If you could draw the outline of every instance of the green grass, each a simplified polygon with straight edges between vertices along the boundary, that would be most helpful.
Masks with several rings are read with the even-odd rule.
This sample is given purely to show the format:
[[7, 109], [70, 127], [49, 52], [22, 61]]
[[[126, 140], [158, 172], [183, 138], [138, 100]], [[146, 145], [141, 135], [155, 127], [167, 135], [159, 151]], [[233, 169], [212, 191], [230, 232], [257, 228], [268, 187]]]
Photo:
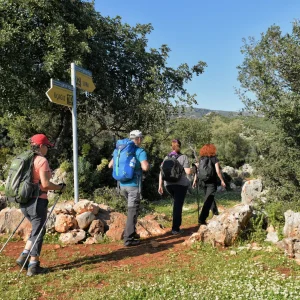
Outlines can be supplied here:
[[[92, 245], [85, 248], [84, 253], [79, 246], [70, 254], [67, 246], [58, 258], [56, 250], [48, 250], [43, 252], [43, 258], [55, 265], [49, 274], [27, 278], [24, 273], [17, 279], [18, 272], [14, 260], [1, 254], [0, 259], [0, 299], [76, 299], [80, 300], [91, 299], [194, 299], [267, 299], [271, 300], [288, 299], [300, 299], [300, 267], [293, 260], [289, 259], [281, 252], [273, 246], [267, 247], [263, 244], [263, 250], [255, 251], [237, 245], [228, 249], [218, 249], [197, 242], [191, 247], [171, 247], [167, 249], [159, 248], [152, 252], [146, 251], [129, 260], [130, 255], [119, 258], [114, 257], [114, 249], [103, 256], [96, 252], [95, 256], [87, 257], [92, 250], [95, 254], [96, 245]], [[197, 224], [197, 210], [196, 195], [189, 195], [186, 200], [183, 212], [183, 226], [187, 226]], [[229, 207], [240, 202], [238, 193], [232, 193], [217, 195], [216, 199], [219, 205]], [[171, 198], [151, 203], [151, 207], [156, 211], [171, 216], [172, 212]], [[64, 269], [57, 262], [59, 258], [75, 264], [68, 269]], [[46, 241], [56, 243], [56, 237], [51, 236]], [[154, 253], [162, 251], [159, 261]], [[148, 264], [141, 264], [147, 259]]]

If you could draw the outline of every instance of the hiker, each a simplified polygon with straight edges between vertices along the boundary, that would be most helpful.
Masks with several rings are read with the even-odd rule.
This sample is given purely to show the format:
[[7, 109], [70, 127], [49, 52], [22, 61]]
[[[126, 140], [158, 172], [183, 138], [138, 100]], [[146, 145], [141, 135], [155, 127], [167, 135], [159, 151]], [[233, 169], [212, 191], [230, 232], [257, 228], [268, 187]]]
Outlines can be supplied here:
[[214, 197], [215, 193], [217, 189], [217, 175], [221, 182], [221, 186], [225, 188], [226, 185], [222, 176], [219, 161], [216, 155], [216, 148], [214, 144], [206, 144], [199, 150], [200, 158], [198, 176], [197, 173], [194, 177], [193, 187], [196, 187], [196, 182], [198, 178], [202, 163], [203, 164], [209, 167], [209, 159], [212, 167], [211, 174], [205, 181], [200, 179], [200, 185], [203, 187], [205, 196], [204, 197], [204, 203], [198, 221], [199, 225], [207, 225], [206, 220], [209, 214], [209, 210], [212, 209], [213, 213], [218, 214], [217, 206]]
[[[201, 184], [197, 175], [198, 174], [199, 162], [196, 162], [192, 164], [192, 167], [194, 176], [192, 186], [192, 188], [196, 188], [199, 189], [201, 188]], [[216, 203], [216, 201], [214, 200], [211, 206], [210, 210], [212, 211], [213, 215], [219, 215], [219, 212]], [[199, 206], [198, 209], [199, 211]]]
[[[134, 130], [130, 132], [129, 138], [134, 144], [134, 149], [133, 158], [129, 161], [133, 163], [132, 167], [134, 171], [131, 179], [124, 180], [120, 180], [119, 182], [121, 193], [126, 199], [128, 208], [126, 226], [124, 232], [124, 245], [128, 247], [131, 246], [135, 246], [140, 244], [140, 236], [136, 232], [136, 227], [139, 211], [141, 196], [142, 175], [142, 171], [149, 171], [149, 164], [147, 160], [147, 156], [146, 151], [142, 148], [140, 146], [142, 142], [143, 138], [142, 132], [138, 130]], [[108, 167], [113, 169], [113, 177], [116, 172], [116, 170], [119, 166], [116, 165], [117, 162], [113, 159], [109, 163]], [[125, 164], [124, 168], [126, 168], [126, 162], [121, 161], [121, 156], [120, 158], [119, 165]], [[124, 141], [128, 144], [127, 139], [123, 140], [120, 142]]]
[[[191, 170], [188, 159], [186, 155], [181, 154], [180, 150], [181, 148], [181, 142], [177, 139], [173, 139], [171, 145], [172, 150], [164, 159], [161, 166], [161, 171], [159, 175], [159, 184], [158, 193], [162, 195], [163, 193], [163, 182], [168, 192], [172, 197], [174, 201], [173, 204], [173, 213], [172, 228], [171, 233], [174, 235], [180, 234], [184, 231], [180, 229], [182, 221], [182, 210], [185, 198], [190, 182], [187, 177], [187, 175], [191, 174]], [[166, 163], [169, 158], [175, 158], [178, 162], [182, 170], [181, 171], [179, 178], [175, 179], [167, 175], [174, 173], [174, 171], [168, 172]], [[171, 179], [173, 181], [167, 181]], [[171, 163], [169, 166], [172, 167]]]
[[[39, 259], [41, 251], [43, 240], [46, 230], [45, 226], [43, 226], [47, 217], [47, 208], [48, 206], [47, 191], [52, 190], [58, 190], [62, 192], [65, 188], [65, 184], [55, 184], [50, 181], [51, 173], [47, 159], [45, 157], [49, 148], [53, 147], [54, 145], [50, 143], [47, 137], [43, 134], [36, 134], [30, 138], [31, 148], [35, 154], [33, 163], [32, 182], [35, 184], [41, 183], [39, 185], [38, 195], [32, 198], [25, 204], [20, 204], [21, 211], [30, 222], [32, 226], [32, 230], [23, 251], [15, 262], [21, 267], [23, 266], [30, 251], [31, 250], [30, 258], [27, 261], [25, 268], [27, 268], [27, 275], [31, 276], [39, 274], [46, 273], [47, 269], [41, 267]], [[41, 230], [43, 230], [32, 250], [31, 249], [35, 241]]]

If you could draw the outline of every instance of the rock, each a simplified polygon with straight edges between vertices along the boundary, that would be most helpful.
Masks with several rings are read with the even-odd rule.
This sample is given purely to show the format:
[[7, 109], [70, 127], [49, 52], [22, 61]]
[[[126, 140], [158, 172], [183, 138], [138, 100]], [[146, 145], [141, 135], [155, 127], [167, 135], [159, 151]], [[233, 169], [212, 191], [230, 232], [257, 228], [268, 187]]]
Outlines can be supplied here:
[[238, 175], [238, 174], [237, 170], [232, 167], [228, 166], [225, 166], [222, 170], [223, 172], [228, 174], [229, 176], [233, 177], [237, 177]]
[[113, 240], [121, 240], [123, 239], [125, 224], [126, 226], [126, 221], [127, 217], [123, 214], [116, 212], [112, 212], [110, 215], [110, 220], [106, 223], [109, 225], [109, 229], [106, 233], [107, 236]]
[[77, 214], [81, 214], [85, 212], [91, 212], [95, 215], [97, 215], [100, 209], [98, 205], [97, 204], [92, 202], [88, 200], [82, 199], [84, 200], [81, 200], [73, 206], [73, 208]]
[[75, 229], [66, 233], [62, 233], [60, 236], [59, 240], [64, 244], [75, 244], [79, 243], [79, 242], [84, 240], [86, 236], [86, 232], [84, 230], [80, 229]]
[[249, 204], [249, 205], [253, 204], [255, 199], [259, 198], [260, 195], [262, 191], [262, 182], [260, 179], [257, 179], [253, 180], [247, 180], [243, 186], [241, 194], [242, 202], [244, 204]]
[[137, 232], [142, 236], [140, 237], [144, 237], [143, 235], [144, 231], [142, 230], [141, 230], [140, 226], [145, 229], [146, 232], [150, 234], [150, 236], [154, 236], [161, 235], [165, 234], [166, 232], [159, 223], [155, 220], [157, 216], [153, 215], [148, 215], [143, 218], [139, 220], [138, 221], [139, 229], [138, 227]]
[[88, 238], [85, 242], [85, 244], [95, 244], [99, 243], [103, 241], [103, 235], [101, 234], [96, 234], [93, 236]]
[[285, 237], [294, 238], [300, 239], [300, 212], [296, 213], [291, 210], [289, 210], [284, 213], [285, 219], [285, 225], [283, 231]]
[[243, 173], [248, 174], [248, 177], [253, 174], [253, 168], [248, 164], [244, 164], [241, 168]]
[[267, 236], [265, 240], [267, 242], [271, 242], [275, 244], [279, 241], [279, 238], [277, 232], [268, 232]]
[[77, 228], [77, 222], [75, 216], [71, 215], [64, 214], [60, 214], [56, 216], [55, 226], [55, 230], [60, 233], [64, 233], [71, 229]]
[[75, 212], [73, 208], [74, 204], [74, 202], [72, 201], [63, 201], [65, 202], [61, 202], [57, 203], [53, 211], [54, 211], [55, 214], [66, 214], [75, 215]]
[[[10, 208], [8, 207], [0, 211], [0, 233], [12, 233], [20, 223], [24, 216], [20, 209], [18, 209], [14, 207]], [[16, 232], [15, 235], [21, 237], [25, 242], [28, 238], [31, 232], [31, 223], [25, 218], [24, 220], [19, 227]]]
[[237, 188], [237, 186], [232, 182], [230, 183], [230, 187], [232, 190], [236, 190]]
[[294, 243], [298, 241], [297, 240], [292, 238], [285, 238], [281, 241], [277, 242], [277, 247], [283, 250], [288, 257], [293, 258], [294, 258], [295, 254], [294, 253]]
[[207, 226], [205, 225], [201, 225], [198, 231], [198, 235], [192, 235], [190, 238], [191, 241], [199, 240], [203, 242], [210, 243], [214, 245], [231, 246], [237, 238], [242, 230], [246, 228], [250, 219], [252, 215], [252, 208], [248, 205], [239, 204], [225, 211], [221, 214], [212, 218]]
[[233, 250], [231, 250], [230, 253], [230, 255], [234, 256], [237, 255], [237, 252]]
[[80, 229], [84, 229], [88, 228], [91, 223], [96, 219], [95, 215], [90, 211], [86, 211], [88, 212], [84, 212], [76, 216], [76, 218], [78, 225]]
[[98, 219], [99, 220], [93, 220], [90, 226], [88, 231], [91, 236], [93, 236], [97, 235], [101, 233], [102, 235], [104, 232], [104, 222]]

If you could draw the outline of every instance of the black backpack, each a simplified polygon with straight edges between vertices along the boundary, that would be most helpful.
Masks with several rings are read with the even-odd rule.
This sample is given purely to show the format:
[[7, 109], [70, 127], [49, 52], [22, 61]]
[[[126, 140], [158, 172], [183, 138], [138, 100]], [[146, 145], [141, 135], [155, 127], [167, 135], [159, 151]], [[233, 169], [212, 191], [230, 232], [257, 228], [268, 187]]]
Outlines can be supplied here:
[[178, 154], [180, 155], [172, 155], [165, 159], [162, 164], [160, 168], [161, 170], [162, 178], [164, 181], [173, 182], [177, 182], [181, 177], [184, 171], [184, 169], [177, 159], [182, 155]]
[[199, 181], [206, 182], [210, 180], [215, 178], [215, 173], [216, 175], [215, 168], [215, 167], [210, 157], [204, 157], [202, 158], [201, 158], [198, 169], [198, 177]]

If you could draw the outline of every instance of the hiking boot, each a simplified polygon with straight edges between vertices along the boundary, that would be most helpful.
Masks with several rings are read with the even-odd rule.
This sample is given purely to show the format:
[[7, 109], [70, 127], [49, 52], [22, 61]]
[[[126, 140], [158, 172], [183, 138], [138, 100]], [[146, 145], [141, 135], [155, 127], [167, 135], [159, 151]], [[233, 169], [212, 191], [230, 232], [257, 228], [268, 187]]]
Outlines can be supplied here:
[[171, 233], [172, 235], [176, 235], [181, 234], [185, 231], [182, 230], [176, 231], [177, 230], [172, 230]]
[[[22, 268], [26, 260], [28, 254], [24, 254], [22, 252], [16, 261], [17, 265], [21, 268]], [[28, 259], [24, 267], [26, 270], [28, 267], [29, 263], [29, 259]]]
[[40, 274], [44, 274], [48, 272], [48, 269], [41, 267], [40, 266], [40, 262], [38, 261], [37, 263], [31, 264], [28, 266], [27, 276], [32, 276]]
[[132, 239], [134, 240], [129, 240], [124, 243], [124, 246], [128, 247], [132, 246], [136, 246], [140, 244], [140, 240], [136, 239]]
[[139, 234], [135, 232], [134, 236], [132, 237], [135, 239], [139, 240], [140, 238], [140, 234]]

